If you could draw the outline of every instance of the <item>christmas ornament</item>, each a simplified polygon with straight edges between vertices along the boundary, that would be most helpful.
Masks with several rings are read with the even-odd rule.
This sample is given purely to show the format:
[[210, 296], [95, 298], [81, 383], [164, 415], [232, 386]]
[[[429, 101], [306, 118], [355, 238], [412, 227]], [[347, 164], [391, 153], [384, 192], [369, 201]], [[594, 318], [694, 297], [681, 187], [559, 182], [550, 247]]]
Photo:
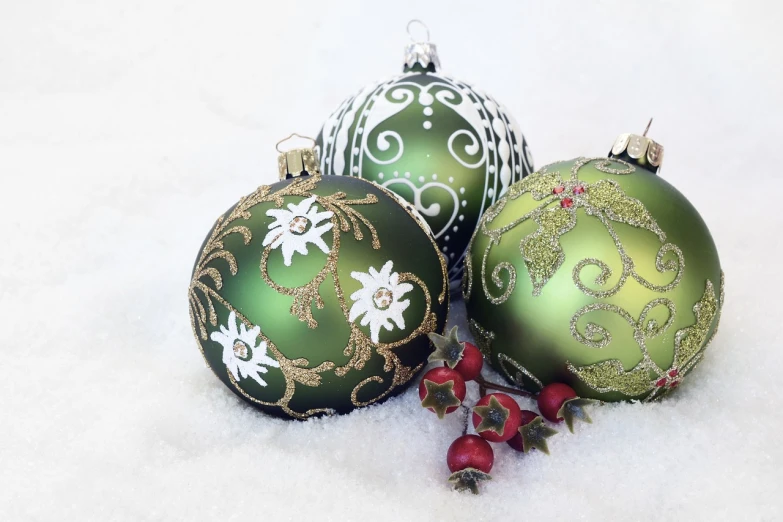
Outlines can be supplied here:
[[491, 442], [505, 442], [513, 437], [521, 424], [521, 410], [513, 398], [503, 393], [492, 393], [481, 398], [473, 409], [472, 421], [478, 435]]
[[430, 43], [428, 32], [426, 42], [415, 42], [406, 49], [403, 73], [390, 79], [369, 85], [343, 102], [325, 123], [317, 139], [324, 174], [354, 176], [377, 182], [411, 202], [430, 224], [440, 249], [448, 257], [449, 277], [453, 282], [461, 277], [463, 258], [470, 238], [483, 212], [503, 194], [513, 182], [532, 172], [532, 159], [525, 139], [511, 115], [489, 95], [467, 83], [442, 74], [435, 44]]
[[517, 433], [506, 443], [517, 451], [528, 453], [532, 449], [537, 449], [548, 455], [549, 451], [546, 439], [558, 433], [557, 431], [544, 424], [542, 416], [530, 410], [522, 410], [521, 423]]
[[463, 435], [454, 441], [450, 446], [447, 453], [447, 464], [452, 474], [449, 478], [457, 490], [470, 490], [473, 494], [478, 494], [478, 482], [491, 479], [490, 473], [494, 460], [494, 453], [488, 442], [476, 435]]
[[304, 418], [315, 414], [347, 412], [398, 393], [425, 363], [431, 349], [427, 333], [443, 329], [448, 307], [448, 283], [446, 266], [430, 233], [415, 218], [415, 211], [404, 207], [390, 191], [354, 177], [321, 177], [313, 149], [296, 149], [279, 156], [280, 183], [259, 187], [219, 217], [199, 251], [189, 288], [190, 315], [194, 334], [207, 364], [231, 391], [267, 412], [285, 417]]
[[461, 375], [455, 370], [445, 367], [430, 369], [423, 377], [419, 386], [419, 394], [422, 406], [437, 414], [440, 419], [446, 415], [456, 410], [462, 403], [466, 394], [466, 385]]
[[723, 277], [715, 245], [702, 218], [683, 195], [657, 175], [664, 149], [649, 138], [625, 133], [615, 143], [608, 158], [581, 158], [552, 164], [510, 187], [508, 193], [486, 212], [471, 242], [463, 287], [472, 331], [493, 366], [510, 381], [535, 392], [549, 383], [562, 382], [572, 387], [575, 395], [610, 401], [629, 399], [652, 400], [663, 396], [675, 388], [700, 359], [717, 330], [723, 299]]
[[465, 381], [470, 381], [476, 379], [480, 374], [483, 364], [483, 356], [476, 346], [468, 342], [460, 342], [458, 339], [458, 327], [454, 325], [446, 337], [433, 332], [428, 335], [433, 344], [435, 349], [428, 359], [429, 362], [443, 361], [444, 365], [455, 370], [462, 376]]

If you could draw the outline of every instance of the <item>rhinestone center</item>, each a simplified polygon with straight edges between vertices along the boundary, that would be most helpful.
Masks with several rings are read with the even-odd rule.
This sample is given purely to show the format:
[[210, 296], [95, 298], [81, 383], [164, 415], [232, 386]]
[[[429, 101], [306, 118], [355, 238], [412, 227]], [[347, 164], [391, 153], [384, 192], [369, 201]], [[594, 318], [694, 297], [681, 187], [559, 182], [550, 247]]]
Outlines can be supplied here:
[[289, 224], [289, 231], [297, 235], [300, 235], [305, 233], [309, 227], [310, 223], [309, 219], [303, 216], [296, 216]]
[[235, 340], [233, 347], [233, 351], [236, 357], [246, 361], [249, 358], [250, 350], [247, 344], [240, 340]]
[[393, 300], [393, 293], [388, 289], [384, 287], [380, 287], [375, 293], [373, 297], [374, 304], [378, 309], [385, 310], [392, 304]]

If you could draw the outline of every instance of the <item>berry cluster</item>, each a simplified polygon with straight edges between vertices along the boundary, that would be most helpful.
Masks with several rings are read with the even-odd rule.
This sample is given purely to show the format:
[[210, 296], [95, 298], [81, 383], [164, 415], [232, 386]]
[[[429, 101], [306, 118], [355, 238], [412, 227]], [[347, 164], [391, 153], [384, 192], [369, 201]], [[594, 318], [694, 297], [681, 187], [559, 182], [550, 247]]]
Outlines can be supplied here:
[[[447, 464], [452, 474], [449, 479], [459, 491], [467, 489], [478, 494], [478, 482], [492, 478], [489, 474], [494, 462], [494, 452], [489, 442], [506, 443], [516, 451], [527, 452], [534, 448], [549, 454], [546, 439], [558, 432], [544, 423], [544, 419], [553, 423], [565, 422], [572, 433], [575, 419], [592, 422], [583, 407], [593, 400], [579, 398], [571, 387], [562, 383], [552, 383], [544, 386], [538, 394], [490, 383], [482, 378], [483, 356], [476, 346], [468, 342], [459, 342], [457, 327], [453, 327], [446, 336], [429, 333], [436, 350], [429, 357], [430, 362], [442, 361], [444, 366], [434, 368], [425, 373], [419, 385], [419, 394], [422, 406], [437, 414], [440, 419], [462, 407], [468, 414], [472, 410], [472, 423], [476, 434], [467, 434], [467, 416], [464, 433], [452, 443], [447, 454]], [[463, 404], [466, 396], [468, 380], [478, 382], [481, 397], [471, 410]], [[521, 410], [516, 400], [507, 393], [535, 397], [540, 414], [530, 410]], [[499, 392], [486, 393], [488, 388]]]

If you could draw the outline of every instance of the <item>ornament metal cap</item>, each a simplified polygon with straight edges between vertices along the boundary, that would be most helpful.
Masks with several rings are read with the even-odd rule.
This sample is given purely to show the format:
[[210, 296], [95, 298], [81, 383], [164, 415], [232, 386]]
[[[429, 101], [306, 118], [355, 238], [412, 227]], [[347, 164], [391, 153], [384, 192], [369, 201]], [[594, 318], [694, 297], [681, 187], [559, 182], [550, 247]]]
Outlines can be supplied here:
[[621, 134], [615, 141], [609, 154], [609, 158], [618, 158], [640, 166], [654, 173], [657, 173], [662, 163], [664, 150], [663, 146], [646, 136], [652, 122], [652, 117], [647, 125], [643, 134], [639, 135], [627, 133]]
[[[436, 45], [430, 42], [430, 34], [427, 26], [419, 20], [413, 18], [407, 25], [407, 31], [412, 41], [413, 42], [405, 47], [405, 57], [404, 72], [413, 69], [417, 64], [426, 70], [430, 70], [434, 72], [440, 69], [440, 64]], [[410, 27], [414, 24], [418, 24], [423, 27], [426, 32], [426, 41], [418, 41], [413, 35]]]
[[[313, 138], [295, 133], [293, 133], [281, 140], [276, 145], [276, 149], [279, 154], [278, 158], [279, 178], [281, 180], [304, 175], [311, 175], [320, 174], [318, 163], [318, 157], [314, 148], [316, 143]], [[280, 145], [295, 137], [311, 141], [314, 146], [307, 148], [296, 148], [285, 151], [281, 150]]]

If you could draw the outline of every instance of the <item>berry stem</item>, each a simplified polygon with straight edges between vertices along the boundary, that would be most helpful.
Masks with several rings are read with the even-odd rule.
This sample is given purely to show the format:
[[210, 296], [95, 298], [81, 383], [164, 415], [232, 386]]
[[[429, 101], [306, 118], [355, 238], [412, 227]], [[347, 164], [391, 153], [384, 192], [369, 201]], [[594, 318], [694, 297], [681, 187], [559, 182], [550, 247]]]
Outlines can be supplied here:
[[463, 404], [461, 406], [464, 412], [464, 418], [462, 434], [463, 436], [467, 434], [469, 417], [472, 410]]
[[483, 376], [478, 376], [475, 380], [479, 385], [480, 393], [483, 397], [485, 394], [486, 389], [491, 389], [521, 396], [528, 397], [532, 397], [536, 396], [536, 394], [519, 389], [500, 385], [489, 382], [484, 379]]

